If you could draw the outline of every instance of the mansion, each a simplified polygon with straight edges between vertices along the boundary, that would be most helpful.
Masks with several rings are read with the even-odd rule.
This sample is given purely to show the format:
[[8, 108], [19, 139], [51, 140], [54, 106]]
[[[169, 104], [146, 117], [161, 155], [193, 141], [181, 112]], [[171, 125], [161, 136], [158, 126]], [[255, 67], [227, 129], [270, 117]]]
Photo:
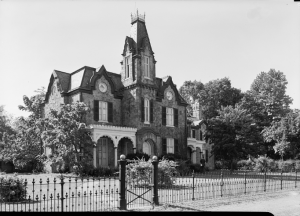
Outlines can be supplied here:
[[210, 157], [211, 146], [202, 137], [202, 131], [205, 127], [205, 123], [201, 119], [199, 104], [195, 105], [194, 117], [187, 117], [187, 108], [188, 104], [182, 97], [173, 81], [171, 76], [160, 78], [156, 76], [156, 61], [145, 23], [145, 16], [138, 14], [131, 16], [131, 27], [130, 36], [126, 37], [122, 53], [121, 66], [121, 73], [109, 72], [103, 65], [99, 68], [85, 66], [71, 73], [54, 70], [51, 76], [46, 94], [44, 108], [44, 116], [48, 115], [51, 109], [60, 110], [60, 104], [66, 104], [78, 101], [83, 102], [91, 108], [91, 112], [86, 117], [86, 126], [92, 131], [92, 138], [96, 145], [93, 152], [93, 162], [95, 167], [116, 167], [121, 154], [143, 152], [147, 154], [160, 156], [170, 153], [177, 154], [190, 159], [194, 163], [200, 163], [200, 158], [206, 159], [209, 168], [214, 169], [213, 157]]

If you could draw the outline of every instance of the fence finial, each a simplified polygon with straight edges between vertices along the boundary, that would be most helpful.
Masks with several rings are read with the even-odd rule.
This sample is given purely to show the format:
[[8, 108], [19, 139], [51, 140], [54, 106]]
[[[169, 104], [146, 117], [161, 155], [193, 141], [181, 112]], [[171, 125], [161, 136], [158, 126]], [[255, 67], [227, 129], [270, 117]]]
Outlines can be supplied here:
[[125, 160], [126, 158], [126, 157], [123, 153], [120, 157], [120, 160]]

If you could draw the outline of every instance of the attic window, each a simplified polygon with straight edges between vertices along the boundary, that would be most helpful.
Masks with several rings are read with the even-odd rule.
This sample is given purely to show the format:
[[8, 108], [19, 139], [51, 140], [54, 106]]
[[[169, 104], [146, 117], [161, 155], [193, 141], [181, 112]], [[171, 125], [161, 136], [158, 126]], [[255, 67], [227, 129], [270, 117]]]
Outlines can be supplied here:
[[81, 71], [77, 72], [71, 76], [71, 83], [70, 90], [80, 87], [83, 76], [84, 70], [83, 68]]
[[125, 57], [125, 79], [129, 78], [130, 74], [131, 63], [130, 60], [130, 56], [126, 56], [128, 57]]
[[144, 65], [145, 77], [150, 78], [150, 72], [149, 61], [149, 57], [145, 56], [144, 57]]

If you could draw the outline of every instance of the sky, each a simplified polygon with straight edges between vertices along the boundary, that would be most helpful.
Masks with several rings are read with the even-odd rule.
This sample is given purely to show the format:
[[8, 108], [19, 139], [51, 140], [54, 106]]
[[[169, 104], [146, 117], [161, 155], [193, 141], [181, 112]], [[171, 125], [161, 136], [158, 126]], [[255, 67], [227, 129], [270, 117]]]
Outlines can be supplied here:
[[178, 88], [187, 80], [196, 80], [206, 83], [212, 80], [228, 77], [233, 87], [246, 91], [250, 89], [251, 84], [260, 72], [267, 72], [272, 68], [283, 72], [288, 82], [286, 94], [293, 98], [293, 103], [290, 108], [300, 108], [300, 4], [290, 0], [219, 0], [179, 1], [115, 1], [75, 1], [33, 1], [1, 0], [0, 5], [0, 105], [4, 105], [7, 113], [16, 116], [27, 116], [27, 113], [18, 109], [18, 105], [23, 105], [23, 95], [34, 96], [36, 90], [42, 87], [47, 89], [53, 69], [70, 73], [84, 66], [88, 66], [96, 68], [104, 65], [107, 70], [111, 72], [120, 73], [121, 67], [120, 62], [126, 36], [130, 35], [131, 19], [131, 13], [138, 11], [146, 16], [145, 21], [151, 44], [156, 60], [156, 73], [157, 77], [171, 76]]

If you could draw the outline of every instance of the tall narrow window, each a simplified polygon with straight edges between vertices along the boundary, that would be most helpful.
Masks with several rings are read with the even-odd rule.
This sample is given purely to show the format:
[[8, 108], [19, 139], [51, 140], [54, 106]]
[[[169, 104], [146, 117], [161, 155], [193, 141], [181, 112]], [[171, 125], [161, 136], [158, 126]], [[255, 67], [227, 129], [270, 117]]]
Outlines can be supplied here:
[[193, 128], [192, 133], [192, 138], [196, 138], [196, 132]]
[[125, 79], [129, 77], [130, 71], [130, 56], [129, 56], [125, 58]]
[[149, 123], [150, 119], [149, 116], [150, 118], [150, 105], [149, 100], [145, 98], [144, 101], [144, 112], [145, 118], [144, 116], [145, 123]]
[[167, 126], [174, 126], [174, 121], [173, 108], [168, 108], [166, 109], [167, 123], [166, 121]]
[[167, 138], [167, 153], [171, 153], [174, 154], [174, 139], [170, 138]]
[[200, 139], [202, 142], [203, 138], [203, 134], [201, 130], [200, 131]]
[[107, 102], [99, 101], [99, 121], [107, 121]]
[[145, 56], [144, 59], [145, 64], [144, 62], [145, 68], [145, 77], [150, 78], [150, 72], [149, 61], [149, 57]]

